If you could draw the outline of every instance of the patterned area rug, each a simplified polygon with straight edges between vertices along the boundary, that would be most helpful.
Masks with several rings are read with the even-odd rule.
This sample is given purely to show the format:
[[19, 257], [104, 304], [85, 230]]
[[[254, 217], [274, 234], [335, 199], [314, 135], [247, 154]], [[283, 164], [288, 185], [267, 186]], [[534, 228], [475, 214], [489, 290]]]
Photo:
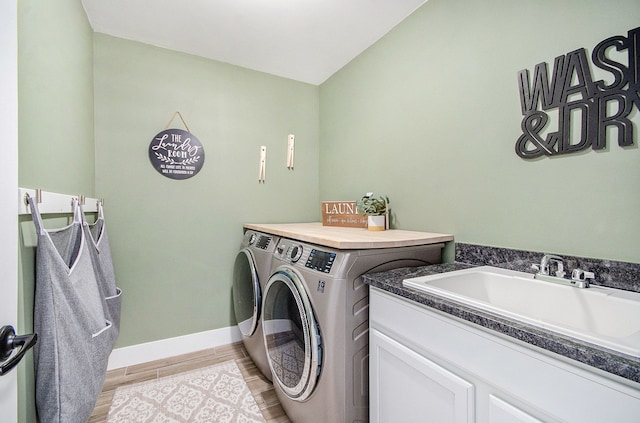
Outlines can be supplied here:
[[216, 365], [155, 380], [116, 388], [106, 423], [140, 422], [169, 423], [233, 423], [264, 423], [265, 421], [239, 369], [233, 360]]

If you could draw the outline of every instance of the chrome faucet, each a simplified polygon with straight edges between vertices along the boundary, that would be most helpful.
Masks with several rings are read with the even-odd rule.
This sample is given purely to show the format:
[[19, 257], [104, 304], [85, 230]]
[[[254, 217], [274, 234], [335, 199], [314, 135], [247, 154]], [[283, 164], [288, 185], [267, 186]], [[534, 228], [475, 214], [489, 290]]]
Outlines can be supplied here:
[[565, 276], [563, 258], [559, 256], [551, 254], [545, 254], [542, 258], [539, 267], [535, 265], [533, 267], [537, 270], [539, 274], [544, 275], [550, 275], [550, 268], [552, 263], [556, 263], [557, 269], [554, 276], [561, 278]]
[[[551, 254], [544, 254], [539, 265], [533, 263], [532, 267], [538, 271], [533, 277], [537, 279], [581, 288], [589, 288], [589, 280], [593, 280], [595, 276], [592, 272], [588, 272], [580, 269], [574, 269], [571, 276], [571, 280], [565, 279], [564, 262], [562, 257]], [[556, 270], [553, 277], [550, 273], [551, 266], [554, 262], [556, 265]]]

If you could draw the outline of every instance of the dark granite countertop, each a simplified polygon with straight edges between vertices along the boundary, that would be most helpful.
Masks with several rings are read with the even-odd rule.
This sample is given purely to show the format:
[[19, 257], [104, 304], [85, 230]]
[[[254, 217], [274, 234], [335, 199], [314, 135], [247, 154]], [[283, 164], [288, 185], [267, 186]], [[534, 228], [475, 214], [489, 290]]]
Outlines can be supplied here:
[[475, 266], [461, 263], [452, 263], [410, 268], [402, 268], [385, 272], [363, 275], [364, 282], [369, 285], [440, 311], [543, 349], [640, 384], [640, 358], [620, 353], [600, 347], [554, 332], [484, 311], [464, 304], [409, 288], [405, 288], [401, 283], [405, 279], [470, 268]]

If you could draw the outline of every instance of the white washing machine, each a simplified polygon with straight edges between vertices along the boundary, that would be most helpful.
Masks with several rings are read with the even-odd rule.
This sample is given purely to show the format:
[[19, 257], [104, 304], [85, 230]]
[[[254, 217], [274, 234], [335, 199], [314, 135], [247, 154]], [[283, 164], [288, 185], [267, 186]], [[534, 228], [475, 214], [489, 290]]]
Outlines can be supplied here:
[[250, 230], [247, 230], [244, 235], [240, 250], [236, 256], [234, 264], [232, 293], [235, 317], [239, 328], [242, 334], [242, 340], [250, 356], [260, 371], [271, 381], [272, 377], [265, 350], [261, 322], [262, 295], [271, 271], [272, 259], [279, 237]]
[[368, 422], [368, 359], [369, 355], [368, 322], [368, 287], [360, 277], [365, 273], [391, 270], [395, 268], [440, 263], [443, 244], [368, 250], [338, 250], [283, 238], [279, 242], [273, 257], [272, 272], [264, 292], [262, 311], [262, 325], [265, 347], [276, 393], [289, 418], [295, 423], [319, 423]]

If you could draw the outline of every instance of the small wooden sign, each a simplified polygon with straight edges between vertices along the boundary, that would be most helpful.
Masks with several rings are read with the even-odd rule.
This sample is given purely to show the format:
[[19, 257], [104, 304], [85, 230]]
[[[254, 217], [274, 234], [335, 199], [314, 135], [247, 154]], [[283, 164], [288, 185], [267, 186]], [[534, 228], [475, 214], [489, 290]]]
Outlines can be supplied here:
[[367, 216], [363, 215], [357, 213], [355, 201], [328, 201], [326, 202], [322, 202], [322, 222], [323, 226], [355, 227], [360, 228], [367, 228]]

